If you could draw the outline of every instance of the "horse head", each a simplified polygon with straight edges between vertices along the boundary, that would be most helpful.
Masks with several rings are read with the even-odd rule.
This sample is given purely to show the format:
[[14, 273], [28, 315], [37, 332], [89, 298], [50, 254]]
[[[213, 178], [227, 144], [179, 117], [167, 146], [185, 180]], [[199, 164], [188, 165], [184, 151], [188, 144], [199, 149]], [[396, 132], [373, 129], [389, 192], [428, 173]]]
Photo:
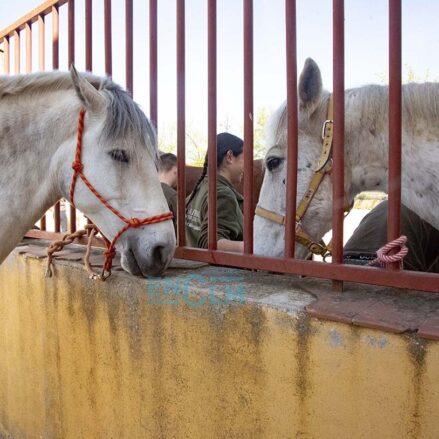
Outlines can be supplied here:
[[[321, 238], [331, 228], [332, 184], [329, 176], [331, 163], [330, 153], [323, 154], [322, 130], [324, 131], [327, 125], [330, 96], [328, 92], [323, 91], [320, 69], [312, 59], [307, 59], [299, 80], [298, 90], [299, 104], [298, 115], [299, 133], [297, 187], [297, 199], [298, 213], [302, 211], [296, 222], [296, 241], [295, 254], [297, 258], [305, 258], [314, 247], [318, 254]], [[286, 208], [287, 146], [287, 112], [286, 103], [283, 103], [271, 118], [267, 137], [268, 147], [265, 158], [265, 173], [260, 193], [254, 224], [254, 254], [280, 257], [284, 254], [285, 228], [284, 224]], [[318, 184], [310, 184], [318, 168], [323, 174]], [[313, 185], [315, 186], [310, 201], [306, 200]]]
[[[141, 275], [157, 275], [162, 273], [172, 259], [176, 243], [172, 221], [167, 220], [149, 224], [140, 224], [142, 218], [153, 217], [170, 211], [161, 188], [157, 171], [158, 152], [155, 131], [143, 113], [127, 93], [107, 78], [98, 86], [86, 77], [80, 74], [72, 66], [71, 77], [83, 116], [83, 130], [82, 135], [71, 137], [57, 150], [55, 160], [59, 167], [58, 182], [62, 196], [71, 201], [95, 224], [109, 241], [117, 239], [116, 246], [121, 253], [123, 268], [132, 274]], [[81, 154], [80, 161], [74, 157], [77, 138], [81, 143]], [[131, 226], [119, 236], [121, 230], [127, 226], [127, 219]], [[76, 177], [80, 170], [86, 179]], [[94, 193], [91, 187], [101, 196], [105, 203]], [[77, 127], [81, 131], [81, 121]]]

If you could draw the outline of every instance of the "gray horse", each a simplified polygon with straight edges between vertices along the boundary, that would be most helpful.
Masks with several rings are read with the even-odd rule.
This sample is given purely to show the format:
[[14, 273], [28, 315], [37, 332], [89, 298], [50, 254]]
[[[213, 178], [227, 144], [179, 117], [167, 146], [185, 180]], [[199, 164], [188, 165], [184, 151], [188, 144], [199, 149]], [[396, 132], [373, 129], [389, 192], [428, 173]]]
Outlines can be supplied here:
[[[403, 85], [402, 172], [402, 202], [437, 229], [439, 228], [439, 84], [432, 83], [412, 84]], [[388, 174], [388, 86], [370, 85], [348, 90], [345, 94], [345, 197], [348, 204], [352, 202], [356, 194], [362, 191], [373, 190], [386, 191]], [[299, 138], [297, 203], [301, 200], [307, 190], [322, 151], [322, 128], [327, 116], [330, 94], [322, 89], [321, 73], [316, 63], [311, 59], [307, 59], [299, 81]], [[272, 117], [268, 138], [268, 149], [265, 157], [266, 171], [261, 189], [258, 206], [281, 217], [285, 215], [286, 191], [285, 183], [287, 166], [286, 154], [287, 142], [287, 126], [286, 107], [285, 102]], [[331, 227], [332, 191], [331, 178], [325, 177], [320, 185], [302, 221], [301, 227], [317, 243]], [[256, 215], [254, 222], [254, 250], [256, 254], [271, 256], [283, 256], [285, 227], [263, 216]], [[306, 257], [307, 251], [303, 245], [296, 244], [296, 257], [302, 258]]]

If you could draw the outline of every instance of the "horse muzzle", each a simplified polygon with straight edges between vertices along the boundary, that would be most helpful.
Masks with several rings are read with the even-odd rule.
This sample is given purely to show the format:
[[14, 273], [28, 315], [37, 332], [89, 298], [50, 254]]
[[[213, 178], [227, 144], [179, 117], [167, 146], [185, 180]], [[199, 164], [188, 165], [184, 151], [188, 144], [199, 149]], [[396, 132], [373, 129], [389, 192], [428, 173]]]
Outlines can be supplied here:
[[144, 277], [151, 276], [159, 276], [166, 270], [173, 257], [175, 249], [175, 240], [158, 240], [144, 248], [137, 239], [128, 239], [128, 246], [120, 253], [122, 254], [121, 261], [122, 267], [131, 274]]

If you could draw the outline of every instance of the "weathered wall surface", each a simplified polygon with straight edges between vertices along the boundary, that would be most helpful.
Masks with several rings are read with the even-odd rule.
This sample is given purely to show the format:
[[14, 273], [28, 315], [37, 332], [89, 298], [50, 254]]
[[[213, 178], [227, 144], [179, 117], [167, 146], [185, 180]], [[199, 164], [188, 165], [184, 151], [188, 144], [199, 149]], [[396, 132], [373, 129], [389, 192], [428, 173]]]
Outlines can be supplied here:
[[[304, 291], [297, 292], [297, 280], [288, 277], [206, 267], [194, 271], [172, 270], [166, 286], [177, 289], [184, 294], [163, 296], [158, 292], [164, 281], [137, 279], [118, 272], [106, 283], [92, 282], [80, 266], [72, 263], [56, 263], [56, 277], [45, 280], [43, 262], [12, 254], [0, 268], [0, 435], [16, 438], [254, 438], [439, 438], [439, 343], [420, 339], [413, 335], [399, 335], [309, 318], [302, 311], [314, 298]], [[244, 284], [244, 303], [236, 293]], [[205, 290], [207, 285], [215, 285], [214, 295]], [[230, 292], [235, 295], [235, 302], [219, 304], [215, 302], [230, 302]], [[188, 278], [195, 271], [198, 277]]]

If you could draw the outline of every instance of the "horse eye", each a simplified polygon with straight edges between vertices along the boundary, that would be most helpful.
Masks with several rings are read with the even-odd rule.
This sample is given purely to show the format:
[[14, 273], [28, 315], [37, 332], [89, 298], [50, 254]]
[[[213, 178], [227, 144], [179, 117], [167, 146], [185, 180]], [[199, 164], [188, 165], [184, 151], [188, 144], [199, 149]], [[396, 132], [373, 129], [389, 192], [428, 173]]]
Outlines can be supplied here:
[[283, 159], [278, 157], [269, 157], [268, 159], [267, 157], [266, 164], [267, 168], [270, 172], [274, 170], [279, 167], [282, 162]]
[[129, 159], [125, 151], [116, 149], [117, 150], [113, 150], [108, 153], [110, 155], [112, 159], [116, 161], [125, 163], [129, 163]]

